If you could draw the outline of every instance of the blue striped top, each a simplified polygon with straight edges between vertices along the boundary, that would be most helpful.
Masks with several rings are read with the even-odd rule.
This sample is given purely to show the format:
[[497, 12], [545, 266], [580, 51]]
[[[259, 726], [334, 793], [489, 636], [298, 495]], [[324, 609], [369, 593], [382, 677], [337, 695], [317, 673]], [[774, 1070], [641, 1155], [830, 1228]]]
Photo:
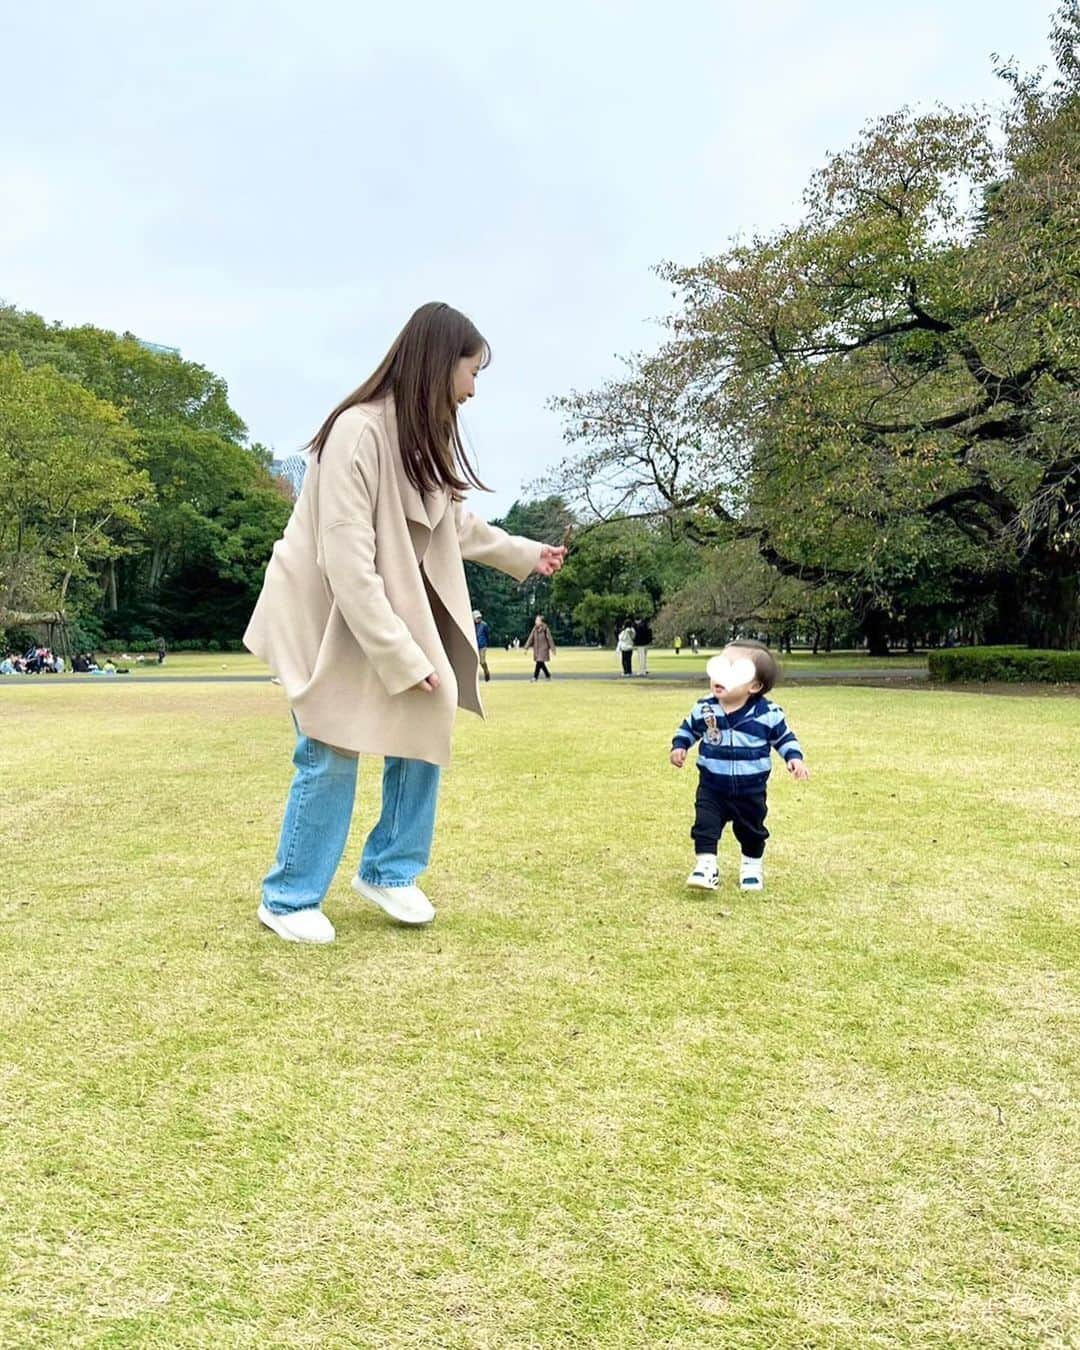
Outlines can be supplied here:
[[699, 742], [698, 766], [703, 781], [730, 795], [748, 795], [764, 792], [771, 769], [771, 750], [775, 749], [786, 762], [804, 756], [798, 740], [788, 726], [782, 709], [766, 697], [754, 696], [740, 708], [728, 714], [717, 697], [710, 694], [697, 702], [674, 736], [671, 748], [689, 748]]

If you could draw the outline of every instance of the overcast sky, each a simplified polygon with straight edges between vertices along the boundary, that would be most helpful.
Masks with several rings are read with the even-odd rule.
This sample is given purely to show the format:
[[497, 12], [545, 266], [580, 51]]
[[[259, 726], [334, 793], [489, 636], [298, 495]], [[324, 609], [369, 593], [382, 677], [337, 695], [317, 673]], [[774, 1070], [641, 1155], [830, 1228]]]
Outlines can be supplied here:
[[1013, 54], [1028, 68], [1045, 62], [1052, 0], [917, 0], [879, 7], [852, 0], [671, 0], [409, 3], [370, 5], [363, 0], [57, 1], [4, 6], [0, 24], [0, 298], [70, 324], [89, 322], [173, 346], [223, 375], [252, 436], [284, 457], [310, 436], [329, 408], [370, 372], [412, 309], [430, 299], [446, 300], [472, 316], [496, 352], [465, 420], [483, 475], [497, 491], [474, 506], [493, 516], [563, 452], [558, 419], [544, 409], [545, 398], [616, 374], [615, 354], [651, 346], [669, 295], [648, 269], [663, 258], [691, 262], [736, 235], [795, 221], [803, 184], [829, 151], [846, 147], [866, 120], [907, 103], [1001, 101], [990, 53]]

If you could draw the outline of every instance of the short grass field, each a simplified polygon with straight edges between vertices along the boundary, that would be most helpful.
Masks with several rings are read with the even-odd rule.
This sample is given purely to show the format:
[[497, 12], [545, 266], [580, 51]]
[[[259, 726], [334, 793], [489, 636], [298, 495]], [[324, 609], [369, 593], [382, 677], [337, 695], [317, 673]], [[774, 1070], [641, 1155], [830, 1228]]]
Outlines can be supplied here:
[[715, 896], [685, 890], [694, 773], [667, 765], [668, 738], [689, 704], [689, 690], [643, 682], [492, 683], [487, 724], [463, 716], [442, 799], [436, 854], [425, 883], [440, 913], [430, 930], [399, 929], [351, 895], [347, 880], [376, 809], [377, 764], [364, 764], [351, 847], [326, 905], [339, 937], [328, 949], [285, 945], [255, 923], [258, 883], [273, 851], [290, 774], [291, 732], [280, 690], [269, 684], [169, 685], [132, 682], [2, 688], [0, 1002], [0, 1345], [15, 1347], [852, 1347], [1061, 1347], [1080, 1344], [1080, 942], [1080, 700], [805, 685], [777, 691], [808, 752], [810, 783], [773, 773], [766, 893], [739, 895], [731, 840]]
[[[158, 667], [155, 656], [147, 655], [141, 664], [134, 661], [121, 662], [118, 653], [112, 659], [127, 667], [129, 677], [254, 675], [267, 672], [265, 666], [250, 653], [170, 652], [164, 664]], [[842, 651], [813, 655], [805, 650], [781, 657], [785, 672], [796, 677], [802, 672], [818, 675], [867, 671], [926, 672], [926, 653], [893, 653], [887, 658], [870, 657], [865, 651]], [[561, 647], [549, 665], [554, 674], [618, 674], [621, 666], [617, 652], [593, 647]], [[718, 650], [714, 648], [702, 649], [696, 656], [685, 650], [677, 657], [670, 648], [651, 648], [647, 665], [652, 676], [690, 678], [695, 671], [701, 676], [705, 661]], [[500, 646], [489, 650], [489, 668], [493, 675], [531, 676], [533, 668], [531, 653], [522, 649], [510, 651]], [[634, 656], [634, 672], [639, 658]]]

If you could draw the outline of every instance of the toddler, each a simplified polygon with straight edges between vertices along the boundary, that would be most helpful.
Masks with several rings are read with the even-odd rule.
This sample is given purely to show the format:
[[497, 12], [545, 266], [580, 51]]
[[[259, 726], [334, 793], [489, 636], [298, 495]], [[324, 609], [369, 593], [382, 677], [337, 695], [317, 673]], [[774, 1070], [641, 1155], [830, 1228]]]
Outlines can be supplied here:
[[779, 674], [776, 660], [765, 645], [747, 638], [732, 643], [706, 664], [712, 693], [697, 702], [673, 738], [670, 760], [675, 767], [683, 768], [689, 749], [698, 742], [699, 781], [695, 801], [695, 819], [691, 834], [696, 850], [696, 862], [686, 884], [711, 891], [718, 886], [717, 846], [724, 827], [729, 822], [741, 847], [740, 886], [743, 890], [763, 890], [763, 854], [769, 833], [764, 824], [767, 812], [766, 789], [771, 766], [770, 751], [775, 748], [797, 780], [810, 777], [799, 743], [787, 724], [782, 710], [767, 697]]

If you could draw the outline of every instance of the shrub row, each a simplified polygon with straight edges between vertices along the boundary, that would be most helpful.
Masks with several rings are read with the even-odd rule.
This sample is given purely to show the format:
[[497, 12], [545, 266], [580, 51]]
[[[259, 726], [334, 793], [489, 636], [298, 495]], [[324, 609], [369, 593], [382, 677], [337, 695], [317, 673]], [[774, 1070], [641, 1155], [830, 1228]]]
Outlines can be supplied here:
[[942, 682], [1030, 682], [1051, 683], [1080, 682], [1080, 651], [1067, 651], [1013, 647], [983, 647], [979, 648], [955, 648], [929, 652], [928, 659], [929, 676], [932, 680]]
[[[241, 639], [216, 639], [194, 638], [190, 639], [167, 640], [167, 652], [191, 651], [196, 652], [225, 652], [245, 650]], [[143, 640], [125, 641], [121, 638], [109, 637], [98, 644], [98, 649], [113, 652], [126, 652], [134, 655], [143, 653], [156, 655], [156, 643]]]

